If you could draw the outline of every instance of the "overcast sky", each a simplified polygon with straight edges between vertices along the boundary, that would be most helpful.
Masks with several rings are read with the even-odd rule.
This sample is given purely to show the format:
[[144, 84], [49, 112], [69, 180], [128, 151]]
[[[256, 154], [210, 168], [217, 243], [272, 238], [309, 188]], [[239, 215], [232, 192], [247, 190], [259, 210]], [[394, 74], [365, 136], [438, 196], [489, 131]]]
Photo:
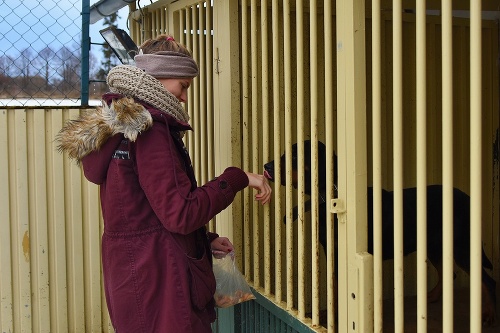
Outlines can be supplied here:
[[[64, 45], [70, 47], [75, 44], [80, 44], [82, 21], [81, 13], [82, 9], [82, 0], [0, 0], [0, 55], [15, 55], [25, 48], [30, 47], [35, 51], [39, 51], [48, 45], [57, 50]], [[99, 31], [103, 28], [103, 19], [89, 26], [89, 31], [92, 43], [104, 43]], [[128, 5], [119, 11], [120, 19], [118, 23], [118, 27], [127, 31], [127, 25]], [[93, 52], [100, 52], [100, 46], [91, 45]], [[90, 0], [91, 6], [99, 0]]]

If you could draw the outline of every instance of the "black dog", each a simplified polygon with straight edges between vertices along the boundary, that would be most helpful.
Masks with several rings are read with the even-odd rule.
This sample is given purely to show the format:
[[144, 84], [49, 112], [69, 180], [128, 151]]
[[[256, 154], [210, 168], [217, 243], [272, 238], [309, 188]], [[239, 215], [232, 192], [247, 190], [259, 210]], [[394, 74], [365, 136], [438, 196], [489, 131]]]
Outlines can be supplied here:
[[[438, 285], [429, 294], [429, 301], [437, 301], [441, 294], [442, 238], [442, 185], [428, 185], [427, 190], [427, 252], [429, 261], [437, 268], [439, 275]], [[456, 264], [469, 274], [470, 268], [470, 241], [469, 237], [470, 217], [470, 197], [457, 188], [453, 189], [454, 243], [454, 257]], [[416, 237], [417, 219], [416, 197], [417, 193], [416, 188], [408, 188], [403, 190], [403, 251], [405, 256], [416, 251], [417, 241]], [[319, 195], [319, 241], [325, 250], [327, 246], [326, 231], [327, 204], [325, 200], [326, 186], [326, 149], [323, 143], [318, 142], [318, 180], [319, 186], [317, 190]], [[383, 259], [394, 259], [393, 237], [394, 217], [394, 196], [393, 192], [382, 190], [382, 227]], [[492, 265], [483, 250], [482, 263], [483, 324], [492, 325], [495, 320], [495, 314], [496, 298], [495, 293], [496, 283], [485, 270], [485, 268], [492, 269]], [[309, 196], [312, 192], [311, 183], [311, 143], [308, 139], [304, 144], [304, 161], [305, 181], [304, 190]], [[368, 252], [373, 254], [373, 188], [369, 187], [367, 191], [368, 213]], [[293, 186], [297, 188], [297, 144], [293, 144], [292, 149], [292, 172]], [[275, 173], [274, 160], [264, 165], [266, 177], [273, 181]], [[281, 184], [286, 186], [285, 173], [285, 155], [281, 155]], [[334, 183], [337, 183], [336, 155], [334, 153]], [[295, 207], [293, 213], [293, 220], [297, 219], [299, 210]], [[305, 211], [310, 210], [312, 204], [308, 200], [305, 204]], [[335, 239], [338, 236], [335, 227]], [[337, 226], [335, 214], [335, 226]]]

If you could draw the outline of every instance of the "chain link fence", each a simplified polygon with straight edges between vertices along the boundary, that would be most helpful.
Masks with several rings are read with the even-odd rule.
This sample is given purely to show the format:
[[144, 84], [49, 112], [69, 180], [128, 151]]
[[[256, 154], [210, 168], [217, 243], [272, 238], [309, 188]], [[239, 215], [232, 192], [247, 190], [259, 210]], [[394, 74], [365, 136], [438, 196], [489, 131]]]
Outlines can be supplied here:
[[[80, 105], [81, 92], [82, 42], [82, 0], [0, 0], [0, 106], [59, 105]], [[89, 57], [89, 76], [91, 80], [89, 89], [90, 99], [98, 99], [106, 86], [101, 82], [94, 82], [100, 66], [100, 47], [92, 47]]]

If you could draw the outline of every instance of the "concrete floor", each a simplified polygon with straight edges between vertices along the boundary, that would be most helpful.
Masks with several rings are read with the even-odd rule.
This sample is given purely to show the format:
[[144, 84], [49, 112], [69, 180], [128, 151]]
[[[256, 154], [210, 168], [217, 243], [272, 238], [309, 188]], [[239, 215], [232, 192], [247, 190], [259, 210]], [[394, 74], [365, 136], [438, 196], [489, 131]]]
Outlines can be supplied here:
[[[465, 289], [463, 290], [456, 290], [454, 297], [455, 306], [454, 307], [454, 333], [477, 333], [475, 332], [470, 332], [469, 319], [469, 291]], [[429, 303], [427, 311], [428, 313], [428, 321], [427, 332], [432, 333], [437, 333], [442, 332], [442, 301], [434, 303]], [[417, 296], [405, 297], [405, 333], [412, 333], [417, 332], [417, 318], [416, 314], [417, 306]], [[393, 300], [386, 300], [384, 303], [384, 332], [390, 333], [394, 332], [394, 305]], [[483, 327], [482, 333], [500, 333], [499, 311], [497, 307], [497, 321], [494, 327]]]
[[[454, 333], [480, 333], [478, 332], [470, 332], [469, 321], [470, 312], [469, 311], [469, 293], [468, 289], [460, 289], [455, 291], [454, 300], [455, 304], [454, 311]], [[416, 296], [410, 296], [405, 298], [405, 308], [404, 333], [417, 333], [417, 300]], [[428, 303], [428, 312], [427, 333], [442, 333], [442, 301], [434, 303]], [[384, 302], [384, 322], [383, 333], [394, 333], [394, 303], [392, 299], [389, 299]], [[492, 327], [482, 327], [482, 333], [500, 333], [500, 310], [497, 306], [497, 311], [496, 324]], [[326, 326], [327, 317], [326, 316], [326, 311], [321, 311], [320, 317], [320, 321], [323, 326]]]

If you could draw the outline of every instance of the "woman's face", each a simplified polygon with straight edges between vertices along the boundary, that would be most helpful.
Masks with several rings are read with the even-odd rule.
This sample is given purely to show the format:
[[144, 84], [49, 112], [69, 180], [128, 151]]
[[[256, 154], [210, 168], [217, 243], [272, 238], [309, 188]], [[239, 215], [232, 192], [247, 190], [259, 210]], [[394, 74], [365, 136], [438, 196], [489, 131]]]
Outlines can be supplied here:
[[163, 86], [171, 93], [181, 102], [186, 102], [187, 98], [187, 90], [190, 86], [193, 78], [170, 78], [168, 79], [159, 79]]

